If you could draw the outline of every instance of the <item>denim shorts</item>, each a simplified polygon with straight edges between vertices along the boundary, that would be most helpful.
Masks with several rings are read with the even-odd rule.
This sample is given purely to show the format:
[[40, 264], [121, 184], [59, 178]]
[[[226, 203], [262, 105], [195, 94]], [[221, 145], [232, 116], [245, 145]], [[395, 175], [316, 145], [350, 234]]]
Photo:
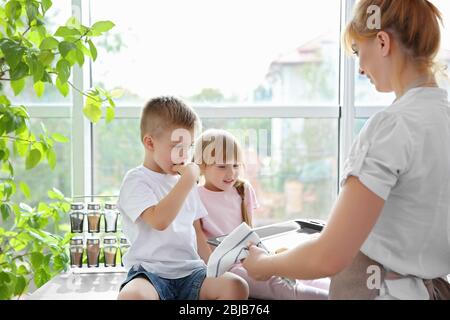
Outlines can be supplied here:
[[126, 280], [121, 284], [119, 292], [127, 283], [136, 278], [143, 278], [148, 280], [153, 285], [159, 296], [160, 300], [199, 300], [200, 289], [206, 277], [206, 267], [196, 269], [189, 275], [185, 277], [177, 279], [168, 279], [160, 277], [153, 273], [146, 271], [141, 265], [134, 265], [129, 271]]

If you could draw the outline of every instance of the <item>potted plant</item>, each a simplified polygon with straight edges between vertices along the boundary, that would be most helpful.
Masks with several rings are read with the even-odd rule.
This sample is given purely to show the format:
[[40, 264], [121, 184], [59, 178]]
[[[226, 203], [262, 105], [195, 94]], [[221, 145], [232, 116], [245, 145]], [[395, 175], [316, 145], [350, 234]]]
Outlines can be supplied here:
[[41, 134], [32, 132], [26, 106], [12, 104], [4, 89], [10, 87], [14, 95], [20, 96], [26, 86], [26, 80], [31, 81], [37, 98], [42, 97], [46, 88], [55, 87], [60, 94], [67, 96], [71, 88], [85, 97], [84, 113], [92, 122], [97, 122], [104, 112], [108, 122], [114, 118], [114, 94], [100, 88], [94, 88], [84, 92], [77, 89], [70, 80], [73, 67], [77, 64], [82, 67], [87, 59], [97, 60], [97, 49], [92, 39], [100, 36], [115, 26], [111, 21], [99, 21], [90, 26], [83, 25], [74, 17], [70, 18], [65, 25], [59, 27], [51, 35], [47, 27], [46, 14], [52, 6], [52, 0], [0, 0], [0, 213], [0, 299], [19, 297], [26, 292], [32, 280], [38, 288], [58, 273], [67, 268], [68, 262], [66, 247], [69, 238], [57, 234], [58, 223], [60, 219], [69, 209], [69, 199], [56, 189], [49, 191], [50, 203], [42, 202], [33, 207], [25, 203], [16, 203], [11, 199], [15, 193], [22, 192], [28, 198], [32, 192], [27, 184], [14, 178], [15, 165], [12, 156], [25, 158], [26, 169], [32, 171], [41, 162], [47, 162], [52, 169], [57, 165], [56, 144], [69, 142], [67, 138], [57, 133], [49, 133], [43, 125]]

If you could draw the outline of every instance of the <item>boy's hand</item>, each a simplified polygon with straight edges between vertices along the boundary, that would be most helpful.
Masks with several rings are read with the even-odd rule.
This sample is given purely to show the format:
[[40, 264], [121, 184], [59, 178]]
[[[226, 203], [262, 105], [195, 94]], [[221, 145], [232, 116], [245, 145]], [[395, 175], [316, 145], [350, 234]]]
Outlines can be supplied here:
[[185, 179], [189, 179], [192, 183], [196, 183], [198, 181], [200, 174], [200, 169], [198, 165], [194, 163], [189, 163], [187, 164], [181, 165], [177, 165], [173, 166], [173, 170], [177, 172]]

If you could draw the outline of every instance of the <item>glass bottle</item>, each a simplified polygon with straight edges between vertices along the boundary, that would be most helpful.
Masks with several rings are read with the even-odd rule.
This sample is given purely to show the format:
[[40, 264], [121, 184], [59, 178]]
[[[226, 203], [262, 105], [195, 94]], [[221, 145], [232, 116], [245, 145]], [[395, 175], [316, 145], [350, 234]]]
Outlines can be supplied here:
[[104, 216], [105, 226], [105, 232], [108, 233], [113, 233], [117, 232], [117, 226], [118, 218], [119, 214], [117, 209], [116, 208], [116, 204], [110, 203], [106, 203], [105, 206]]
[[83, 237], [79, 236], [75, 237], [70, 240], [70, 263], [71, 267], [75, 267], [82, 268], [83, 256], [84, 249], [83, 244]]
[[127, 238], [123, 236], [120, 239], [120, 251], [121, 265], [124, 266], [123, 262], [123, 258], [129, 249], [130, 247], [130, 243], [129, 243]]
[[112, 236], [111, 236], [103, 238], [103, 242], [104, 262], [105, 267], [115, 267], [116, 265], [116, 259], [118, 250], [117, 245], [117, 241], [116, 237]]
[[98, 237], [92, 236], [87, 239], [86, 245], [87, 257], [87, 261], [88, 267], [99, 267], [100, 244], [100, 240]]
[[84, 204], [82, 203], [72, 203], [71, 206], [71, 211], [69, 215], [70, 217], [71, 232], [74, 233], [81, 233], [83, 232], [84, 220], [84, 215], [85, 217], [84, 210]]
[[100, 204], [96, 203], [89, 203], [87, 208], [88, 232], [91, 233], [99, 233], [100, 231], [101, 210]]

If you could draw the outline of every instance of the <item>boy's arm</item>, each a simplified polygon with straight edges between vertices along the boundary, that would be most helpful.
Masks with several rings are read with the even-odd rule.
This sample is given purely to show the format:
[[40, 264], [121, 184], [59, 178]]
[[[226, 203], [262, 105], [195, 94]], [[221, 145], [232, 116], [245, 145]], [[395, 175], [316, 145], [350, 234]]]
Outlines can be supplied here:
[[191, 163], [184, 166], [177, 166], [177, 170], [179, 170], [181, 177], [175, 186], [157, 205], [144, 210], [140, 217], [153, 228], [160, 231], [165, 230], [173, 221], [175, 219], [188, 195], [197, 181], [199, 174], [199, 170], [198, 165]]
[[198, 252], [199, 254], [206, 264], [208, 263], [209, 257], [211, 255], [211, 251], [210, 247], [207, 242], [207, 240], [202, 227], [200, 218], [194, 222], [194, 226], [196, 233]]

